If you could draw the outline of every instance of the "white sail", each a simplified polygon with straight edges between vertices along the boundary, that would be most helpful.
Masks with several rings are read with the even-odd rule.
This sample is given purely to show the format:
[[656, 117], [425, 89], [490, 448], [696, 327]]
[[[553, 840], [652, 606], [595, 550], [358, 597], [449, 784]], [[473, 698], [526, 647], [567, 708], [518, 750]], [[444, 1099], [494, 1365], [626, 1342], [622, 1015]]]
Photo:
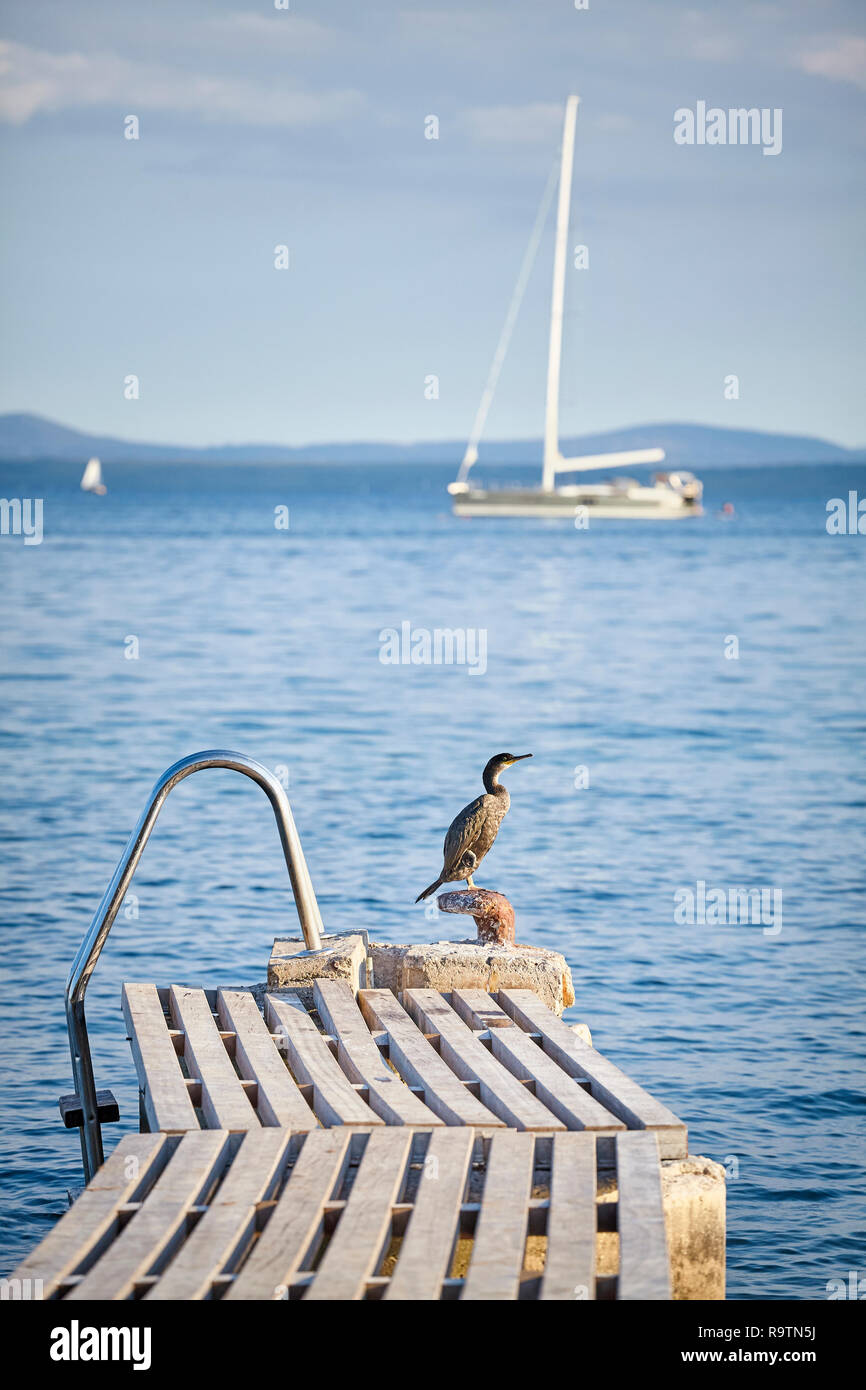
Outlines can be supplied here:
[[556, 182], [556, 163], [554, 163], [545, 187], [505, 319], [470, 437], [455, 484], [449, 485], [449, 491], [462, 492], [469, 471], [478, 459], [478, 447], [495, 394], [500, 374], [508, 349], [523, 299], [535, 262]]
[[82, 476], [80, 486], [82, 490], [93, 492], [105, 492], [106, 490], [103, 480], [100, 460], [93, 456], [87, 463]]

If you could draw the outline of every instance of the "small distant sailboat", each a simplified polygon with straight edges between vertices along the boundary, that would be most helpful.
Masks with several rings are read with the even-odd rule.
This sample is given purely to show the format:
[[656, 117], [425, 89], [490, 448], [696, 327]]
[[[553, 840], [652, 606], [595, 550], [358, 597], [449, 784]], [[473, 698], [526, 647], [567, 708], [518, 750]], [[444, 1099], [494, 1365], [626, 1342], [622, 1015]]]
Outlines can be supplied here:
[[560, 166], [547, 382], [543, 472], [540, 487], [487, 490], [470, 486], [467, 476], [478, 458], [477, 448], [540, 239], [554, 187], [554, 168], [533, 229], [472, 432], [458, 475], [447, 489], [454, 499], [453, 510], [457, 516], [565, 517], [673, 519], [701, 514], [702, 483], [685, 470], [655, 474], [649, 487], [627, 477], [615, 477], [605, 483], [556, 485], [557, 474], [618, 466], [663, 462], [665, 454], [659, 447], [564, 459], [559, 448], [559, 405], [564, 299], [575, 131], [579, 97], [572, 95], [567, 99]]
[[82, 490], [99, 495], [106, 495], [107, 488], [103, 481], [101, 462], [97, 457], [91, 457], [87, 463], [81, 479], [80, 486]]

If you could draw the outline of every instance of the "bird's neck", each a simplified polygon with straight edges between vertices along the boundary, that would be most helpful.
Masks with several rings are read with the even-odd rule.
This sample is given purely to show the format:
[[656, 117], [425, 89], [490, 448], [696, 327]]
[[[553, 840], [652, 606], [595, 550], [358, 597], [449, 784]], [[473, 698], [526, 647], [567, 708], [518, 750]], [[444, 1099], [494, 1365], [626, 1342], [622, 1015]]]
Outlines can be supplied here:
[[508, 797], [508, 790], [498, 782], [499, 771], [488, 772], [486, 769], [483, 776], [483, 782], [486, 792], [491, 795]]

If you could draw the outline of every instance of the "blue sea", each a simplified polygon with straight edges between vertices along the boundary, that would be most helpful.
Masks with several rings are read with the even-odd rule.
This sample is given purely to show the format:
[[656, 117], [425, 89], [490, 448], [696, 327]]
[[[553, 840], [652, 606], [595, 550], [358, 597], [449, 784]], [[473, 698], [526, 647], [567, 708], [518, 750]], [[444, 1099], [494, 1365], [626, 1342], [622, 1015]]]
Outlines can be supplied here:
[[[498, 750], [535, 755], [506, 774], [513, 806], [478, 881], [507, 893], [516, 909], [518, 939], [561, 949], [572, 967], [577, 1001], [567, 1017], [589, 1023], [595, 1044], [688, 1121], [691, 1151], [723, 1162], [729, 1171], [729, 1298], [825, 1300], [828, 1281], [866, 1274], [863, 1153], [866, 536], [827, 534], [827, 500], [866, 493], [866, 468], [834, 466], [704, 471], [707, 515], [680, 523], [461, 521], [451, 517], [443, 466], [109, 467], [105, 498], [79, 492], [79, 467], [0, 464], [0, 496], [43, 498], [43, 543], [0, 536], [2, 703], [2, 1274], [50, 1228], [82, 1181], [77, 1133], [63, 1130], [55, 1102], [71, 1085], [62, 1000], [67, 970], [156, 776], [175, 759], [201, 748], [234, 748], [282, 770], [327, 928], [405, 942], [464, 935], [462, 920], [429, 916], [412, 900], [439, 872], [442, 834], [456, 811], [479, 792], [481, 767]], [[91, 984], [87, 1001], [97, 1085], [115, 1090], [123, 1118], [105, 1131], [107, 1146], [138, 1124], [136, 1080], [118, 1004], [122, 980], [243, 985], [263, 980], [272, 938], [298, 926], [271, 811], [257, 787], [229, 772], [193, 776], [169, 797]], [[486, 635], [486, 665], [387, 663], [382, 633], [407, 623], [413, 636], [445, 628]], [[703, 890], [764, 889], [778, 908], [769, 923], [687, 921], [675, 905]]]

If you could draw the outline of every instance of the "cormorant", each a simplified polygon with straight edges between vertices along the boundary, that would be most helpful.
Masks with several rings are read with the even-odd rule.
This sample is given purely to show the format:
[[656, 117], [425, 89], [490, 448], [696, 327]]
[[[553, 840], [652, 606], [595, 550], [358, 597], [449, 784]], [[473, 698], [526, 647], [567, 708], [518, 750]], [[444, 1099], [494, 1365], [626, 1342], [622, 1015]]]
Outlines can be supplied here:
[[510, 806], [510, 797], [506, 788], [498, 782], [500, 772], [518, 761], [533, 756], [501, 753], [491, 758], [483, 770], [483, 783], [486, 794], [478, 798], [462, 809], [450, 826], [445, 838], [442, 871], [437, 879], [416, 898], [416, 903], [426, 898], [445, 882], [465, 880], [469, 888], [473, 888], [472, 875], [493, 844], [502, 821]]

